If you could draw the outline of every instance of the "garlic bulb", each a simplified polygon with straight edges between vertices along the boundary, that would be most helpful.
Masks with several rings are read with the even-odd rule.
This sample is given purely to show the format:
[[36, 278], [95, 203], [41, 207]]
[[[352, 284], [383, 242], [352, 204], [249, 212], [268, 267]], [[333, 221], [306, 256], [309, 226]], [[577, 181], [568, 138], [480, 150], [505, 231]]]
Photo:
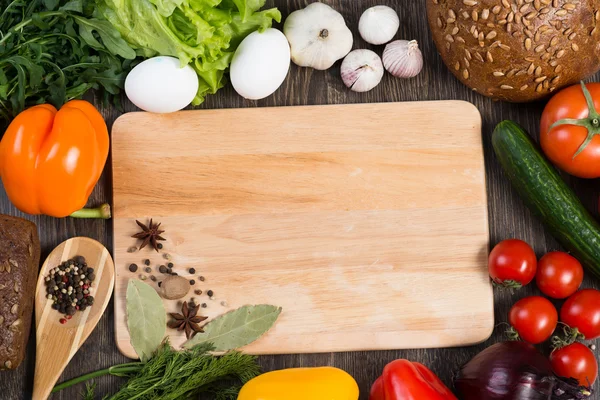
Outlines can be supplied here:
[[284, 33], [290, 44], [292, 61], [299, 66], [310, 67], [320, 70], [325, 70], [331, 67], [335, 62], [348, 54], [352, 48], [353, 42], [353, 36], [346, 24], [342, 15], [329, 6], [322, 3], [317, 2], [309, 5], [303, 9], [292, 12], [285, 21], [284, 28]]
[[420, 73], [423, 67], [423, 57], [416, 40], [409, 41], [403, 40], [397, 40], [387, 45], [383, 54], [383, 64], [386, 70], [396, 77], [403, 78], [410, 78], [414, 77]]
[[363, 13], [359, 21], [359, 31], [363, 39], [370, 44], [379, 45], [387, 43], [393, 39], [399, 28], [399, 18], [396, 12], [391, 7], [379, 5], [369, 8]]
[[377, 54], [370, 50], [354, 50], [348, 54], [342, 63], [341, 68], [341, 74], [344, 84], [352, 90], [358, 92], [366, 92], [374, 88], [381, 82], [384, 72], [384, 68], [381, 59]]

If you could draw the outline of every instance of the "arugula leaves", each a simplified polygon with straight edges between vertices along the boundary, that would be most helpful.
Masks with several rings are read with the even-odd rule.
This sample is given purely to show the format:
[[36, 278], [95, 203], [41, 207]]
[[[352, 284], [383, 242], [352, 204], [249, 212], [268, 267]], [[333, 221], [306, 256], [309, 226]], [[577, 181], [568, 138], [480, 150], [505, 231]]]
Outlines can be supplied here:
[[25, 108], [32, 105], [49, 102], [58, 108], [68, 100], [80, 97], [89, 89], [98, 89], [105, 92], [105, 98], [116, 98], [123, 86], [126, 74], [135, 64], [136, 53], [108, 21], [94, 17], [95, 0], [0, 0], [0, 67], [0, 128]]

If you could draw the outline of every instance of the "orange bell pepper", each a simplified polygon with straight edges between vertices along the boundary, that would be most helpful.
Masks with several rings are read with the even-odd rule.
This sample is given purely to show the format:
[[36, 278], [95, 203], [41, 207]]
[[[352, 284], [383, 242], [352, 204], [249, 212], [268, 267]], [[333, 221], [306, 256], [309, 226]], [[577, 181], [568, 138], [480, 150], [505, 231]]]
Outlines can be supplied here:
[[92, 104], [81, 100], [74, 100], [67, 103], [58, 111], [52, 105], [44, 104], [32, 107], [22, 112], [12, 121], [0, 142], [0, 175], [9, 199], [21, 211], [31, 214], [44, 214], [55, 217], [74, 216], [88, 218], [110, 218], [110, 208], [105, 205], [96, 210], [80, 210], [86, 203], [101, 174], [107, 159], [109, 148], [109, 139], [107, 127], [101, 115]]

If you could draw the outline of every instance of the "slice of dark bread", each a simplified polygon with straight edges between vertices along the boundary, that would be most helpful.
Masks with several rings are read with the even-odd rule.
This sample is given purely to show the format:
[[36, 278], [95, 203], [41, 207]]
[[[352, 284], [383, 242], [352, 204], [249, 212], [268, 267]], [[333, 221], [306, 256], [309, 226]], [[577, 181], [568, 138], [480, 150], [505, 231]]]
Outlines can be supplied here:
[[40, 244], [36, 225], [30, 221], [12, 216], [0, 215], [0, 370], [17, 368], [23, 360], [31, 326], [36, 284], [39, 269], [40, 253]]

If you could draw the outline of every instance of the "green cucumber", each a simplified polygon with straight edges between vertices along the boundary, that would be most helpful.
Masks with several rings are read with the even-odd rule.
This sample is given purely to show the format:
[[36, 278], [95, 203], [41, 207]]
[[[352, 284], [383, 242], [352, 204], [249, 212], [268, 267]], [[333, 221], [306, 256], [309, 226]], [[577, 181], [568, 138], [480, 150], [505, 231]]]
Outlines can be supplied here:
[[582, 204], [574, 192], [562, 179], [556, 170], [542, 154], [536, 145], [525, 131], [517, 124], [511, 121], [502, 121], [495, 129], [492, 138], [493, 148], [505, 172], [524, 202], [534, 214], [542, 220], [555, 238], [568, 250], [591, 272], [600, 279], [600, 226]]

